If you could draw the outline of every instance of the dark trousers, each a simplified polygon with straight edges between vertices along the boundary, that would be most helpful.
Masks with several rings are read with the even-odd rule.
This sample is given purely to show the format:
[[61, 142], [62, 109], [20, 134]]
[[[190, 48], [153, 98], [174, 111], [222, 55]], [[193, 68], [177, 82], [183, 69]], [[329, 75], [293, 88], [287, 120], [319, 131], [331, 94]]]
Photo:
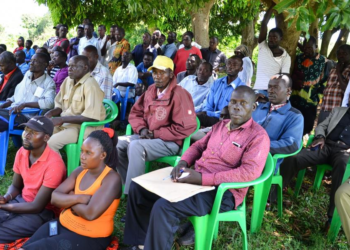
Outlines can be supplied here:
[[[22, 238], [29, 237], [33, 235], [39, 227], [48, 221], [54, 219], [54, 214], [52, 211], [44, 209], [43, 211], [37, 214], [21, 214], [13, 213], [0, 209], [0, 243], [10, 243]], [[21, 195], [18, 195], [17, 197], [9, 202], [10, 204], [21, 203], [25, 203]]]
[[302, 114], [304, 118], [304, 126], [303, 135], [308, 134], [312, 131], [316, 117], [317, 111], [317, 106], [295, 106], [295, 108], [299, 110]]
[[[9, 110], [7, 109], [0, 109], [0, 132], [3, 132], [7, 130], [8, 128], [8, 122], [10, 117]], [[29, 119], [25, 116], [21, 114], [17, 114], [16, 118], [15, 119], [15, 124], [18, 125], [19, 125], [28, 121]]]
[[286, 158], [281, 165], [280, 169], [280, 173], [283, 178], [283, 187], [287, 186], [295, 175], [301, 170], [307, 168], [308, 166], [312, 166], [320, 164], [328, 164], [332, 166], [332, 183], [330, 197], [330, 201], [329, 208], [327, 213], [329, 217], [332, 217], [333, 215], [335, 205], [334, 201], [335, 193], [339, 186], [341, 185], [346, 166], [349, 159], [349, 154], [345, 150], [350, 147], [338, 144], [329, 140], [327, 140], [323, 148], [315, 151], [311, 151], [310, 149], [304, 149], [298, 154], [294, 156]]
[[[201, 193], [179, 202], [172, 203], [148, 191], [133, 181], [130, 186], [128, 199], [125, 228], [124, 233], [124, 243], [131, 245], [144, 245], [144, 250], [164, 250], [171, 249], [174, 239], [174, 235], [177, 230], [181, 220], [190, 216], [203, 216], [211, 212], [216, 194], [216, 190]], [[223, 198], [220, 210], [222, 212], [234, 209], [234, 197], [230, 191], [226, 191]]]
[[55, 250], [85, 250], [89, 249], [98, 250], [105, 250], [109, 245], [111, 241], [111, 237], [97, 238], [92, 238], [80, 235], [76, 233], [69, 230], [60, 224], [59, 220], [54, 220], [57, 221], [58, 235], [53, 236], [49, 236], [50, 229], [49, 225], [50, 221], [40, 227], [35, 233], [22, 247], [26, 250], [48, 250], [46, 249]]
[[206, 112], [201, 112], [197, 114], [198, 119], [199, 119], [201, 127], [210, 127], [214, 125], [219, 122], [219, 119], [215, 117], [211, 117], [206, 114]]

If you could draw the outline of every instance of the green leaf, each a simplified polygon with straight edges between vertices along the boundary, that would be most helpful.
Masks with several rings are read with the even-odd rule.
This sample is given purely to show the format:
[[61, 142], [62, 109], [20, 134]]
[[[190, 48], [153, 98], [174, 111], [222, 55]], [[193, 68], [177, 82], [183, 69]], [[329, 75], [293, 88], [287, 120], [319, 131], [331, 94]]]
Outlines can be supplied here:
[[297, 2], [297, 0], [282, 0], [281, 2], [277, 4], [274, 8], [278, 13], [280, 13], [289, 7], [293, 4]]
[[323, 1], [319, 4], [319, 5], [316, 11], [316, 16], [319, 17], [323, 17], [327, 8], [327, 3]]

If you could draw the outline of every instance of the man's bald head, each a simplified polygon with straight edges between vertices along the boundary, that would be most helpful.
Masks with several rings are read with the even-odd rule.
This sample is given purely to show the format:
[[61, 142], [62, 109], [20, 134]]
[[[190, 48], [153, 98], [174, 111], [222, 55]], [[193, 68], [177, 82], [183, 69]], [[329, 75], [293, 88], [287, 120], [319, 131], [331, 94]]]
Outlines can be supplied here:
[[255, 103], [256, 97], [255, 93], [253, 89], [247, 86], [238, 86], [234, 91], [241, 93], [245, 93], [246, 95], [252, 103]]
[[11, 52], [5, 51], [4, 52], [0, 54], [0, 71], [1, 71], [5, 74], [7, 74], [12, 71], [12, 70], [16, 68], [16, 61], [15, 57]]
[[75, 84], [76, 83], [85, 75], [89, 72], [89, 61], [87, 57], [82, 55], [78, 55], [71, 58], [68, 65], [68, 75], [71, 79], [75, 80]]

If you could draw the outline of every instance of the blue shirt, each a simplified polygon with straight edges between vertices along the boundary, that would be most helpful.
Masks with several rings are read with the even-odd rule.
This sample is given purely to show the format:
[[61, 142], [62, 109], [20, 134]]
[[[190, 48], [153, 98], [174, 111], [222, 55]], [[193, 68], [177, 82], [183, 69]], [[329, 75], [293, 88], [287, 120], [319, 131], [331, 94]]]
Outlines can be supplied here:
[[[147, 72], [147, 68], [144, 67], [144, 63], [142, 62], [136, 67], [138, 72], [142, 72], [143, 73]], [[154, 83], [153, 77], [152, 76], [148, 76], [150, 77], [147, 77], [147, 82], [148, 86], [149, 86]], [[143, 80], [139, 79], [138, 78], [137, 83], [142, 83], [142, 81]], [[152, 74], [152, 71], [151, 72]]]
[[26, 49], [28, 48], [24, 48], [23, 51], [23, 53], [24, 51], [26, 55], [25, 60], [27, 62], [29, 62], [34, 54], [35, 54], [35, 50], [32, 48], [28, 50]]
[[218, 118], [220, 117], [220, 113], [223, 108], [229, 104], [231, 95], [234, 89], [239, 86], [243, 85], [247, 85], [238, 77], [232, 82], [228, 85], [227, 82], [228, 77], [226, 76], [215, 81], [210, 90], [210, 92], [207, 98], [207, 102], [205, 107], [203, 111], [206, 111], [207, 115], [212, 117], [216, 117]]
[[210, 76], [210, 77], [206, 83], [202, 85], [199, 85], [197, 81], [197, 76], [193, 75], [189, 75], [180, 82], [179, 85], [189, 92], [191, 94], [193, 102], [195, 107], [195, 111], [196, 113], [202, 111], [206, 105], [206, 99], [210, 91], [210, 89], [213, 84], [214, 80], [212, 76]]
[[[133, 58], [135, 65], [136, 66], [137, 66], [142, 62], [143, 62], [144, 51], [143, 48], [143, 44], [137, 44], [132, 52]], [[153, 62], [157, 55], [157, 50], [153, 50]], [[148, 52], [150, 52], [150, 50], [148, 49], [145, 50]]]
[[[277, 154], [290, 154], [295, 152], [299, 149], [302, 140], [304, 123], [304, 119], [300, 111], [296, 109], [291, 106], [290, 102], [278, 109], [274, 110], [270, 113], [271, 102], [265, 103], [259, 103], [258, 107], [252, 114], [253, 120], [263, 127], [266, 131], [270, 139], [270, 152], [272, 155]], [[276, 165], [276, 172], [283, 160], [283, 159], [279, 159]]]
[[176, 45], [174, 44], [176, 43], [170, 43], [172, 44], [167, 44], [162, 46], [162, 49], [164, 56], [168, 57], [172, 59], [174, 59], [177, 49]]
[[25, 74], [29, 69], [29, 64], [25, 63], [23, 63], [20, 65], [19, 66], [17, 62], [16, 65], [21, 71], [24, 76]]

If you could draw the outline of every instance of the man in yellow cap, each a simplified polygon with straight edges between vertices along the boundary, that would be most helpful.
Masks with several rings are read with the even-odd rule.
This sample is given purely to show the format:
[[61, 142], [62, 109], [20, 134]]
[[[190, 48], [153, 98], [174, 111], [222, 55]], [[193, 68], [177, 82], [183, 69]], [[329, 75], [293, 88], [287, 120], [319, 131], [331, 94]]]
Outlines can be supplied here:
[[181, 150], [183, 139], [187, 137], [195, 131], [197, 125], [193, 102], [190, 94], [180, 86], [178, 85], [173, 72], [174, 66], [173, 62], [170, 58], [163, 56], [158, 56], [148, 70], [152, 72], [154, 82], [132, 107], [129, 117], [129, 121], [135, 134], [131, 136], [123, 136], [119, 137], [117, 148], [119, 161], [118, 170], [125, 184], [125, 194], [128, 194], [131, 179], [136, 177], [145, 173], [145, 161], [152, 161], [161, 157], [175, 155]]

